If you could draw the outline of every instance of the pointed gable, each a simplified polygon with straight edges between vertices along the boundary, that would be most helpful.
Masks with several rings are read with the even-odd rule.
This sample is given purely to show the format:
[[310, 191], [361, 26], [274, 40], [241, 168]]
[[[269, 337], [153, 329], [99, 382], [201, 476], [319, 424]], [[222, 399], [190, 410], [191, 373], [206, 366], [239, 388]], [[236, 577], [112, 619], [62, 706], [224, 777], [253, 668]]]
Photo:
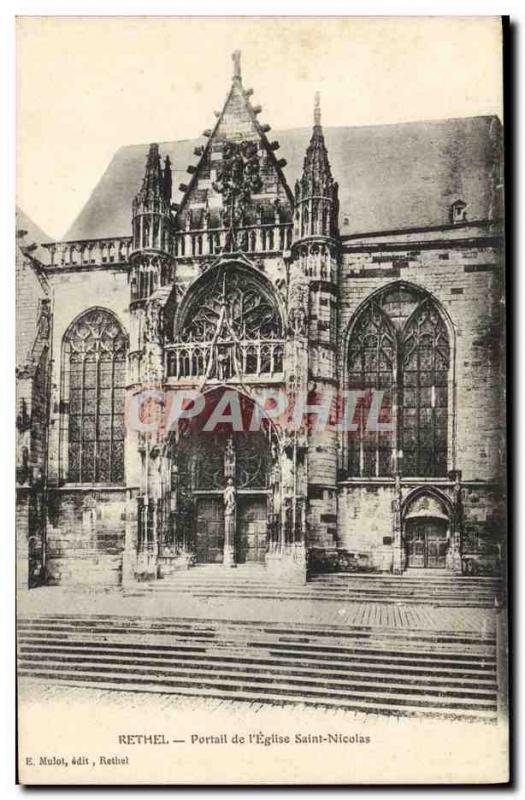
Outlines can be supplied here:
[[239, 148], [245, 165], [249, 153], [250, 164], [246, 174], [251, 173], [256, 179], [242, 183], [246, 190], [242, 224], [254, 224], [279, 222], [290, 222], [292, 217], [292, 195], [282, 170], [286, 163], [284, 159], [278, 160], [274, 152], [279, 146], [277, 142], [270, 143], [265, 135], [270, 126], [261, 125], [256, 118], [261, 109], [250, 102], [251, 91], [243, 88], [240, 72], [239, 53], [234, 53], [235, 68], [231, 87], [214, 129], [205, 132], [209, 142], [203, 147], [195, 147], [194, 154], [201, 157], [197, 165], [187, 167], [192, 177], [188, 185], [183, 184], [179, 187], [183, 194], [177, 215], [177, 229], [182, 230], [197, 230], [205, 227], [214, 228], [222, 227], [227, 204], [226, 197], [230, 176], [226, 176], [228, 159], [235, 148]]

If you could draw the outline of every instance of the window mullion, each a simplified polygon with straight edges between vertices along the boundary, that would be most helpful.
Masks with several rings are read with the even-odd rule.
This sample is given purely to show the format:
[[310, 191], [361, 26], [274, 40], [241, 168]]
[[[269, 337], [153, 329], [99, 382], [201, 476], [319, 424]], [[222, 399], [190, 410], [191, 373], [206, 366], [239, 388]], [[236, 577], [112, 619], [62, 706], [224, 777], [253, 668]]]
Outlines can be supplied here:
[[416, 445], [417, 449], [416, 468], [416, 474], [422, 476], [421, 436], [421, 363], [420, 342], [418, 341], [416, 353], [416, 366], [417, 370], [416, 375], [416, 384], [417, 388], [416, 397], [416, 416], [417, 422], [416, 431], [417, 441]]
[[84, 427], [85, 391], [85, 376], [86, 354], [85, 349], [82, 347], [81, 360], [81, 371], [80, 394], [80, 412], [79, 435], [79, 482], [83, 483], [84, 441]]
[[438, 457], [437, 448], [436, 415], [436, 347], [435, 336], [433, 342], [432, 363], [432, 375], [431, 398], [432, 437], [432, 452], [433, 456], [432, 461], [433, 468], [432, 470], [433, 474], [437, 474], [437, 455]]
[[[106, 480], [112, 481], [116, 470], [120, 475], [120, 466], [116, 466], [116, 459], [120, 457], [120, 447], [116, 454], [117, 430], [117, 418], [123, 416], [123, 402], [117, 394], [117, 382], [123, 383], [119, 375], [115, 342], [120, 342], [125, 356], [125, 349], [120, 328], [109, 312], [94, 309], [81, 316], [65, 338], [62, 365], [64, 376], [61, 383], [61, 400], [69, 401], [70, 408], [67, 421], [61, 421], [61, 428], [67, 425], [68, 469], [68, 480], [80, 483], [94, 483]], [[75, 395], [73, 409], [71, 402], [71, 374], [73, 354], [75, 358]], [[109, 385], [105, 385], [102, 372], [105, 363], [108, 367], [107, 374]], [[106, 390], [108, 397], [104, 399], [103, 394]], [[111, 361], [104, 361], [106, 354]], [[68, 457], [71, 452], [75, 458]]]
[[93, 482], [98, 482], [100, 475], [99, 461], [100, 419], [100, 347], [101, 339], [96, 340], [95, 359], [95, 395], [94, 410], [95, 414], [94, 423], [94, 439], [93, 462]]
[[392, 378], [393, 382], [392, 389], [392, 420], [394, 425], [393, 440], [393, 467], [394, 475], [398, 475], [400, 470], [399, 455], [402, 445], [400, 417], [402, 410], [402, 390], [403, 376], [401, 360], [402, 356], [401, 348], [397, 346], [396, 340], [395, 351], [392, 366]]
[[[375, 441], [375, 468], [374, 472], [376, 477], [379, 477], [381, 473], [380, 468], [380, 454], [379, 450], [380, 448], [379, 429], [378, 431], [379, 426], [378, 421], [379, 421], [380, 409], [379, 409], [376, 422]], [[377, 337], [376, 358], [376, 365], [375, 386], [377, 392], [379, 390], [380, 378], [380, 357], [381, 341], [380, 336]]]
[[[359, 405], [359, 426], [358, 430], [359, 438], [359, 476], [364, 477], [364, 420], [363, 418], [365, 405], [362, 398]], [[366, 375], [364, 359], [362, 359], [362, 386], [366, 387]]]
[[111, 377], [110, 398], [110, 402], [109, 406], [110, 410], [109, 429], [109, 450], [108, 454], [109, 472], [109, 480], [113, 481], [113, 458], [114, 436], [115, 413], [114, 408], [115, 386], [115, 351], [113, 350], [111, 354]]

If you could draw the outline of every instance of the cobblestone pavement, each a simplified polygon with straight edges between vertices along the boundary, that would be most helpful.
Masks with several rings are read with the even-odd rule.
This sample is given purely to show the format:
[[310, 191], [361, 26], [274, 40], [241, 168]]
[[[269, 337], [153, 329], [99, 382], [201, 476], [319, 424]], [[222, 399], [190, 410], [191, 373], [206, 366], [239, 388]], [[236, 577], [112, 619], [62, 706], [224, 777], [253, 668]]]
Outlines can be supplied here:
[[329, 601], [258, 599], [256, 603], [247, 603], [245, 599], [233, 597], [197, 598], [190, 596], [170, 596], [153, 594], [145, 597], [125, 597], [118, 591], [109, 592], [98, 590], [80, 592], [53, 587], [43, 587], [29, 591], [20, 590], [18, 597], [18, 615], [45, 614], [94, 614], [116, 616], [133, 616], [258, 621], [285, 621], [294, 623], [380, 627], [411, 630], [468, 631], [490, 635], [494, 633], [496, 616], [493, 609], [440, 607], [426, 604], [374, 603], [346, 603], [339, 600]]

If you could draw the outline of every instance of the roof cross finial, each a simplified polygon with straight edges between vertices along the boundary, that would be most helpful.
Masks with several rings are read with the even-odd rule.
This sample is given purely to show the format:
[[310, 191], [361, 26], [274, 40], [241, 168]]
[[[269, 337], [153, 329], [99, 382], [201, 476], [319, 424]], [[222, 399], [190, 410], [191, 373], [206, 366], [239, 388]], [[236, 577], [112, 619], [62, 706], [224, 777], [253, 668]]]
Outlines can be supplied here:
[[321, 118], [320, 95], [320, 91], [316, 91], [314, 98], [314, 125], [319, 126], [321, 123]]
[[233, 69], [233, 79], [241, 80], [241, 50], [236, 50], [232, 53]]

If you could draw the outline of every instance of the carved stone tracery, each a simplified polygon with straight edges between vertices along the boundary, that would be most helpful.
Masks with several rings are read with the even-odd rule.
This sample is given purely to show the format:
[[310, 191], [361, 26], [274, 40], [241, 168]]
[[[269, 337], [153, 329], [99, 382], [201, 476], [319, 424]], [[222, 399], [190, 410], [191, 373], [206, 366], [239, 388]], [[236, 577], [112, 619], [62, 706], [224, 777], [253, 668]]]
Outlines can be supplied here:
[[257, 142], [249, 141], [243, 141], [239, 143], [225, 141], [223, 145], [222, 161], [218, 172], [217, 179], [213, 184], [213, 189], [223, 196], [222, 222], [227, 231], [225, 252], [233, 252], [242, 248], [242, 243], [239, 238], [239, 228], [243, 223], [246, 210], [251, 200], [252, 195], [262, 190], [262, 184]]
[[234, 377], [242, 378], [253, 375], [282, 373], [284, 357], [284, 332], [279, 308], [271, 290], [258, 277], [254, 271], [233, 265], [219, 268], [209, 275], [203, 286], [194, 293], [178, 324], [178, 333], [173, 344], [168, 343], [168, 375], [178, 377], [198, 377], [225, 382]]

